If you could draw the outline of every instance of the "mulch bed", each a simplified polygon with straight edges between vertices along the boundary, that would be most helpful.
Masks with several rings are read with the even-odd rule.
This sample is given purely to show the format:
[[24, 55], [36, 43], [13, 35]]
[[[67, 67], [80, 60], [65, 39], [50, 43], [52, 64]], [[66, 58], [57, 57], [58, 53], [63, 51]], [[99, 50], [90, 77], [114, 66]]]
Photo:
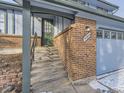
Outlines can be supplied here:
[[[21, 73], [22, 71], [22, 54], [0, 54], [0, 76], [5, 75], [9, 75], [6, 77], [10, 77], [8, 76], [12, 74], [10, 73]], [[15, 85], [15, 89], [16, 87], [15, 92], [6, 92], [9, 93], [21, 93], [19, 92], [21, 88], [21, 86], [20, 85], [22, 84], [20, 84], [18, 85], [19, 84]], [[4, 86], [6, 87], [3, 87], [3, 89], [1, 87], [0, 89], [0, 93], [1, 93], [1, 89], [2, 90], [6, 88], [8, 86]], [[15, 79], [16, 80], [15, 78], [17, 77], [11, 79]], [[19, 77], [22, 78], [22, 76]], [[17, 82], [19, 81], [15, 81]], [[18, 86], [19, 86], [20, 86], [19, 88]], [[17, 91], [18, 89], [19, 91]]]

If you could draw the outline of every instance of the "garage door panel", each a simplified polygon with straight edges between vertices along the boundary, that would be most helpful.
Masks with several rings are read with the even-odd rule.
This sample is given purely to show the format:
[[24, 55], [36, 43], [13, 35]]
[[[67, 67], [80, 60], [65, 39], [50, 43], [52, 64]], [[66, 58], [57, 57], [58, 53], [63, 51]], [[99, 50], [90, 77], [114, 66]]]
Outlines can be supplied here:
[[106, 39], [97, 39], [97, 72], [96, 70], [97, 75], [99, 75], [110, 72], [116, 70], [123, 68], [124, 68], [124, 40], [120, 40]]

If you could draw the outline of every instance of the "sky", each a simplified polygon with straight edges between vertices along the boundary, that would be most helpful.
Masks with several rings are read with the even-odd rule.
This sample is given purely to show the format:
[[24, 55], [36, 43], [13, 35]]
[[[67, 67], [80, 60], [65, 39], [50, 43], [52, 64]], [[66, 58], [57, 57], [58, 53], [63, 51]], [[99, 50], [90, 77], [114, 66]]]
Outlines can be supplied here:
[[114, 4], [119, 6], [120, 7], [118, 11], [115, 15], [116, 15], [120, 16], [124, 18], [124, 0], [106, 0]]
[[[114, 4], [119, 6], [120, 7], [117, 13], [114, 14], [116, 15], [124, 18], [124, 0], [105, 0], [108, 1]], [[6, 1], [12, 2], [12, 0], [3, 0]]]

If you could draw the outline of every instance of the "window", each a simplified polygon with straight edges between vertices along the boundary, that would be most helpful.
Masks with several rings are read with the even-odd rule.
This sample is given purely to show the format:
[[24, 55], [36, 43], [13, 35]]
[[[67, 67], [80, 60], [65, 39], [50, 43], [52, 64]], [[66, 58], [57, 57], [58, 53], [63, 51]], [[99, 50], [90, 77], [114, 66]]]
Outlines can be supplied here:
[[116, 32], [111, 32], [111, 39], [116, 39]]
[[102, 30], [98, 30], [97, 33], [97, 38], [102, 38], [103, 36], [103, 31]]
[[6, 22], [5, 11], [4, 10], [0, 10], [0, 33], [5, 33], [6, 29]]
[[110, 39], [110, 31], [104, 31], [104, 38], [106, 39]]
[[118, 39], [121, 40], [122, 40], [123, 37], [122, 34], [123, 36], [122, 32], [118, 32], [117, 36], [118, 34]]

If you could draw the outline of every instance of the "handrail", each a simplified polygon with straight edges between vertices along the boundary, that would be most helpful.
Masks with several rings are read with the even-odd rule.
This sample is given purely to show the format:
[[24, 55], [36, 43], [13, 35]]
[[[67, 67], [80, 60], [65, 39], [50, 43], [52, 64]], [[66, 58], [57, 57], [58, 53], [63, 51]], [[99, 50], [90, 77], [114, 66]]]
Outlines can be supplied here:
[[34, 61], [34, 56], [35, 48], [37, 44], [37, 33], [35, 32], [33, 40], [31, 47], [30, 55], [31, 57], [31, 64], [32, 66], [32, 61]]

